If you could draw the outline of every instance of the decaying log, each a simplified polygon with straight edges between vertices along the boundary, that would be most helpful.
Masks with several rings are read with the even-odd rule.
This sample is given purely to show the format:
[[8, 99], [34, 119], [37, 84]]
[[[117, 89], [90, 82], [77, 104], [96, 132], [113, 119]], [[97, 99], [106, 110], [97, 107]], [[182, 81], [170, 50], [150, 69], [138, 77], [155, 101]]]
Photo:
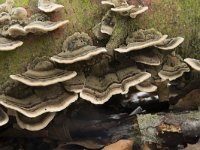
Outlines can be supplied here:
[[[174, 147], [178, 145], [185, 145], [194, 141], [199, 138], [200, 134], [200, 111], [193, 111], [189, 112], [170, 113], [148, 114], [142, 114], [135, 116], [129, 116], [126, 114], [119, 114], [109, 116], [101, 113], [103, 119], [96, 120], [89, 118], [85, 120], [82, 119], [72, 118], [65, 114], [59, 114], [54, 122], [53, 122], [44, 130], [40, 132], [34, 133], [22, 130], [15, 129], [11, 129], [6, 130], [0, 134], [0, 138], [7, 137], [22, 137], [21, 135], [27, 138], [32, 138], [36, 137], [59, 141], [59, 143], [65, 143], [68, 145], [80, 145], [91, 149], [100, 148], [104, 146], [117, 141], [121, 139], [131, 139], [137, 143], [146, 142], [151, 142], [170, 146]], [[62, 120], [62, 122], [59, 121]]]
[[137, 118], [140, 130], [142, 135], [142, 139], [145, 141], [149, 141], [157, 143], [161, 143], [170, 145], [177, 144], [183, 144], [187, 143], [187, 138], [198, 138], [200, 135], [199, 129], [200, 127], [200, 122], [199, 111], [193, 112], [172, 113], [164, 114], [157, 114], [153, 115], [149, 114], [145, 115], [138, 115]]

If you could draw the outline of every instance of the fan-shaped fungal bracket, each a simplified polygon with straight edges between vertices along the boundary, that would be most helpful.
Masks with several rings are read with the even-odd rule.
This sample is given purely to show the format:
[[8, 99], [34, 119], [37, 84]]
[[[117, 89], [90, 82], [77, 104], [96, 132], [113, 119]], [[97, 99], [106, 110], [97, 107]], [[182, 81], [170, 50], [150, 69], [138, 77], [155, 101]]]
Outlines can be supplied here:
[[163, 42], [157, 45], [154, 46], [162, 50], [172, 50], [179, 46], [184, 40], [185, 39], [181, 37], [177, 37], [175, 38], [165, 39]]
[[71, 36], [66, 39], [63, 44], [63, 52], [60, 53], [50, 58], [52, 60], [58, 63], [69, 64], [74, 63], [76, 62], [90, 59], [90, 58], [99, 54], [107, 52], [107, 51], [105, 48], [93, 46], [93, 44], [92, 40], [89, 36], [89, 35], [85, 33], [81, 33], [77, 32], [78, 33], [75, 33]]
[[2, 126], [8, 123], [9, 119], [9, 118], [6, 112], [0, 107], [0, 126]]
[[50, 22], [52, 21], [36, 21], [32, 22], [24, 27], [25, 31], [28, 33], [44, 33], [48, 32], [53, 31], [65, 25], [70, 21], [67, 20], [63, 20], [65, 21]]
[[168, 55], [166, 58], [167, 61], [164, 63], [163, 67], [159, 73], [157, 74], [159, 75], [161, 79], [166, 80], [167, 80], [171, 81], [176, 79], [182, 76], [185, 72], [189, 72], [190, 70], [190, 69], [183, 61], [178, 58], [178, 56], [176, 56]]
[[55, 0], [38, 0], [38, 9], [46, 13], [49, 13], [60, 10], [60, 9], [64, 8], [64, 6], [59, 4], [57, 4], [56, 5]]
[[41, 115], [34, 118], [30, 118], [23, 115], [18, 112], [15, 112], [15, 115], [18, 126], [22, 129], [25, 129], [31, 131], [36, 131], [44, 129], [54, 118], [56, 114], [55, 112], [47, 113]]
[[14, 50], [18, 47], [22, 46], [23, 44], [23, 42], [21, 41], [15, 41], [2, 37], [0, 37], [0, 51], [10, 51]]
[[108, 101], [113, 95], [120, 94], [124, 94], [128, 93], [130, 87], [134, 86], [144, 81], [149, 78], [150, 78], [150, 74], [146, 72], [142, 72], [138, 69], [135, 67], [126, 67], [122, 68], [119, 68], [112, 71], [111, 70], [107, 72], [100, 76], [94, 75], [89, 75], [86, 79], [85, 85], [83, 89], [80, 94], [80, 97], [91, 102], [91, 103], [98, 104], [102, 104]]
[[197, 71], [200, 71], [200, 60], [189, 58], [184, 59], [184, 61], [192, 68]]
[[163, 35], [159, 32], [152, 28], [153, 29], [142, 30], [142, 29], [132, 33], [132, 34], [127, 37], [126, 42], [127, 45], [125, 46], [120, 47], [114, 50], [122, 53], [126, 53], [132, 51], [140, 50], [149, 47], [154, 46], [161, 43], [168, 37], [167, 35]]
[[48, 60], [48, 58], [37, 58], [29, 65], [26, 72], [21, 74], [14, 75], [10, 75], [10, 79], [11, 77], [12, 79], [23, 83], [30, 86], [46, 86], [54, 84], [68, 80], [76, 76], [78, 74], [74, 71], [71, 71], [63, 70], [55, 68], [54, 63]]
[[57, 112], [62, 110], [69, 106], [70, 104], [74, 102], [78, 99], [78, 95], [77, 94], [68, 92], [59, 85], [61, 84], [55, 84], [57, 85], [53, 85], [46, 87], [41, 87], [33, 88], [33, 93], [22, 98], [18, 98], [12, 97], [5, 95], [1, 95], [0, 98], [0, 104], [6, 107], [7, 108], [14, 110], [22, 114], [27, 117], [33, 118], [41, 115], [48, 112]]

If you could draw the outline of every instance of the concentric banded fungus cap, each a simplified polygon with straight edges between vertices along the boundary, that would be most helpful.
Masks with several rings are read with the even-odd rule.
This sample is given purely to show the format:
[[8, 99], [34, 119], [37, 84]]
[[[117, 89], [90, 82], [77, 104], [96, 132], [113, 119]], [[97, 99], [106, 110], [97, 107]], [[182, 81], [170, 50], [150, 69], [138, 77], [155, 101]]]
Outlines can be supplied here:
[[172, 38], [164, 40], [163, 42], [155, 46], [156, 47], [162, 50], [170, 50], [174, 49], [180, 45], [184, 40], [184, 38], [180, 37], [175, 37], [177, 38]]
[[52, 121], [56, 114], [55, 112], [51, 113], [46, 113], [34, 118], [30, 118], [23, 115], [17, 112], [16, 111], [15, 115], [17, 123], [18, 124], [20, 128], [25, 129], [31, 131], [37, 131], [43, 129]]
[[64, 89], [62, 88], [60, 84], [55, 84], [57, 85], [53, 85], [45, 87], [41, 87], [33, 88], [33, 93], [26, 96], [22, 98], [16, 98], [4, 95], [0, 95], [0, 104], [7, 108], [9, 108], [17, 111], [26, 116], [31, 118], [36, 117], [47, 112], [57, 112], [62, 110], [69, 106], [72, 103], [78, 99], [78, 95], [74, 93], [68, 92]]
[[136, 18], [137, 16], [138, 15], [143, 13], [148, 10], [148, 8], [146, 5], [145, 7], [139, 6], [140, 7], [135, 7], [130, 10], [130, 17], [132, 18]]
[[11, 20], [11, 18], [10, 14], [5, 12], [1, 12], [0, 15], [0, 23], [2, 24]]
[[80, 97], [91, 102], [91, 103], [98, 104], [102, 104], [108, 101], [113, 95], [120, 94], [126, 94], [129, 90], [129, 88], [138, 84], [144, 81], [149, 78], [150, 78], [150, 74], [146, 72], [141, 72], [140, 70], [133, 66], [129, 67], [117, 68], [115, 70], [106, 72], [103, 76], [91, 75], [86, 78], [85, 86], [80, 94]]
[[27, 19], [28, 14], [25, 8], [21, 7], [15, 7], [17, 8], [12, 8], [12, 10], [11, 15], [12, 19], [19, 20], [23, 20]]
[[121, 47], [114, 50], [117, 51], [121, 53], [126, 53], [130, 51], [140, 50], [148, 47], [156, 45], [163, 42], [167, 37], [167, 35], [163, 35], [159, 32], [152, 28], [152, 29], [143, 30], [141, 29], [137, 31], [132, 33], [126, 40], [126, 42], [127, 46]]
[[0, 107], [0, 126], [2, 126], [8, 123], [9, 119], [8, 114], [7, 116], [7, 112], [6, 114], [3, 109]]
[[14, 41], [6, 38], [0, 37], [0, 51], [10, 51], [16, 49], [18, 47], [22, 46], [23, 44], [23, 42], [21, 41]]
[[159, 66], [162, 62], [162, 55], [155, 51], [156, 50], [152, 50], [146, 49], [148, 50], [137, 51], [139, 52], [133, 52], [131, 55], [131, 59], [135, 61], [136, 62], [152, 66]]
[[80, 93], [82, 90], [85, 84], [85, 76], [83, 72], [78, 72], [76, 77], [75, 77], [70, 80], [66, 81], [62, 83], [67, 91], [75, 92], [76, 93]]
[[51, 61], [47, 60], [49, 59], [44, 57], [42, 58], [38, 58], [33, 61], [28, 67], [26, 72], [21, 74], [14, 75], [10, 75], [10, 79], [11, 77], [12, 79], [23, 83], [30, 86], [46, 86], [54, 84], [68, 80], [76, 76], [78, 74], [74, 71], [70, 71], [58, 69], [56, 69], [54, 65]]
[[150, 80], [145, 80], [145, 81], [135, 86], [137, 90], [141, 91], [142, 92], [147, 92], [147, 93], [151, 92], [155, 92], [157, 90], [157, 86], [153, 85], [151, 80], [149, 79]]
[[200, 60], [198, 60], [190, 58], [187, 58], [183, 60], [192, 68], [197, 71], [200, 71]]
[[31, 23], [24, 27], [24, 28], [26, 32], [35, 33], [44, 33], [52, 31], [57, 29], [64, 25], [65, 25], [70, 21], [66, 20], [65, 21], [61, 21], [55, 22], [47, 21], [41, 22], [43, 21], [35, 21]]
[[81, 32], [83, 33], [76, 32], [76, 33], [66, 39], [63, 45], [63, 52], [59, 53], [59, 54], [52, 57], [51, 56], [51, 60], [56, 61], [54, 62], [60, 63], [69, 64], [84, 60], [87, 60], [96, 55], [107, 52], [108, 51], [104, 48], [99, 48], [95, 46], [91, 46], [93, 45], [92, 39], [88, 36], [88, 34]]
[[18, 24], [16, 24], [11, 26], [10, 26], [7, 31], [9, 36], [14, 37], [21, 36], [25, 36], [27, 33], [24, 28], [24, 27]]
[[185, 63], [182, 63], [182, 64], [172, 67], [173, 66], [164, 65], [162, 69], [158, 74], [160, 77], [161, 78], [164, 80], [168, 80], [167, 79], [171, 81], [176, 79], [182, 76], [185, 72], [189, 72], [190, 70]]
[[131, 9], [127, 11], [121, 12], [120, 11], [120, 15], [125, 16], [130, 16], [132, 18], [136, 18], [137, 16], [138, 15], [143, 13], [148, 10], [148, 7], [145, 6], [143, 7], [139, 5], [140, 6], [135, 6]]
[[60, 9], [64, 8], [64, 6], [59, 4], [57, 4], [56, 5], [55, 0], [38, 0], [38, 8], [42, 11], [46, 13], [48, 13], [60, 10]]
[[113, 16], [111, 11], [108, 11], [102, 19], [101, 24], [101, 32], [109, 35], [112, 35], [113, 29], [114, 31], [114, 26], [115, 24]]
[[113, 11], [118, 12], [122, 12], [131, 10], [134, 6], [133, 5], [129, 5], [126, 0], [104, 0], [100, 2], [102, 3], [100, 4], [113, 6], [115, 7], [110, 9]]
[[101, 3], [102, 4], [104, 5], [108, 5], [116, 7], [123, 5], [127, 4], [126, 5], [128, 4], [126, 0], [102, 0]]
[[133, 8], [135, 7], [132, 5], [127, 4], [123, 4], [123, 5], [118, 6], [114, 8], [111, 8], [111, 11], [122, 13], [123, 12], [129, 11]]

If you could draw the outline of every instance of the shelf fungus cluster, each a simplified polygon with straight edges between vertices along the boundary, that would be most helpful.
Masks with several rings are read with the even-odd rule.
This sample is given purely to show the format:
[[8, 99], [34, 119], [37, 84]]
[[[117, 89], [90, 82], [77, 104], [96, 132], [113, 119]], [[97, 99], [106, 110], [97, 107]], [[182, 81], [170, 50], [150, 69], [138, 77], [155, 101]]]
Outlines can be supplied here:
[[93, 32], [97, 39], [101, 40], [109, 38], [109, 36], [111, 36], [116, 26], [116, 14], [118, 14], [122, 16], [122, 17], [126, 17], [135, 18], [139, 15], [143, 13], [148, 10], [148, 7], [146, 6], [136, 5], [132, 5], [128, 4], [127, 0], [102, 0], [101, 3], [104, 6], [108, 6], [109, 9], [103, 17], [100, 23], [96, 25], [93, 29]]
[[139, 5], [137, 6], [128, 4], [127, 0], [103, 0], [100, 2], [104, 5], [112, 6], [111, 7], [111, 9], [110, 10], [114, 12], [118, 13], [123, 16], [128, 16], [132, 18], [136, 18], [137, 16], [138, 15], [143, 13], [148, 10], [148, 7], [147, 6], [143, 6]]
[[[122, 45], [114, 49], [107, 49], [104, 42], [101, 47], [95, 45], [92, 38], [86, 33], [82, 32], [77, 32], [66, 38], [59, 53], [49, 58], [45, 57], [37, 58], [27, 66], [26, 72], [9, 76], [16, 84], [5, 91], [0, 96], [0, 106], [7, 108], [8, 115], [14, 115], [18, 125], [21, 128], [33, 131], [40, 130], [46, 127], [53, 119], [57, 112], [61, 111], [77, 100], [79, 97], [94, 104], [103, 104], [109, 100], [113, 95], [122, 94], [127, 94], [131, 88], [144, 92], [153, 92], [158, 95], [160, 100], [164, 100], [168, 99], [168, 87], [170, 82], [180, 78], [192, 68], [200, 72], [200, 61], [189, 58], [183, 60], [180, 56], [175, 53], [175, 48], [179, 46], [185, 39], [181, 37], [170, 38], [164, 34], [152, 28], [150, 29], [141, 29], [137, 31], [129, 32], [127, 36], [123, 39]], [[27, 11], [23, 8], [12, 8], [11, 0], [7, 0], [2, 6], [6, 5], [10, 6], [8, 10], [2, 8], [2, 14], [0, 19], [8, 20], [9, 24], [8, 27], [2, 22], [3, 28], [6, 26], [6, 31], [1, 30], [1, 34], [8, 35], [14, 37], [25, 35], [28, 33], [42, 33], [52, 31], [67, 23], [69, 21], [60, 21], [56, 22], [46, 21], [30, 21], [27, 17]], [[129, 5], [126, 0], [103, 0], [101, 4], [112, 6], [98, 25], [92, 30], [98, 41], [111, 36], [115, 29], [116, 18], [114, 17], [118, 12], [120, 17], [130, 16], [132, 18], [146, 11], [149, 7]], [[63, 5], [56, 4], [54, 0], [38, 0], [38, 8], [46, 13], [52, 12], [63, 8]], [[0, 41], [0, 50], [11, 50], [23, 44], [21, 41], [13, 41], [1, 36]], [[4, 110], [0, 108], [0, 125], [5, 125], [8, 121], [8, 117]], [[14, 24], [12, 19], [5, 19], [5, 17], [15, 18]]]
[[14, 80], [16, 80], [18, 84], [17, 84], [6, 92], [6, 93], [0, 96], [0, 104], [10, 110], [15, 111], [15, 116], [19, 127], [29, 130], [33, 131], [42, 129], [47, 126], [54, 117], [57, 112], [62, 110], [69, 106], [72, 103], [78, 99], [78, 95], [75, 93], [66, 91], [60, 83], [74, 78], [78, 74], [74, 71], [65, 70], [56, 68], [55, 64], [45, 57], [42, 58], [37, 58], [27, 67], [27, 71], [25, 73], [9, 76]]
[[[0, 5], [0, 51], [11, 51], [23, 45], [23, 41], [17, 40], [18, 37], [25, 36], [29, 33], [40, 34], [52, 31], [57, 29], [68, 23], [68, 20], [60, 21], [53, 22], [48, 19], [45, 19], [41, 21], [39, 18], [35, 18], [34, 14], [30, 16], [25, 8], [21, 7], [14, 7], [14, 0], [6, 0], [6, 2]], [[63, 6], [55, 3], [54, 0], [39, 0], [38, 3], [38, 8], [41, 12], [38, 16], [42, 15], [42, 13], [50, 13], [59, 10], [65, 6]]]
[[72, 92], [79, 93], [80, 97], [95, 104], [102, 104], [108, 101], [113, 95], [120, 94], [124, 94], [128, 92], [130, 87], [134, 86], [144, 81], [149, 78], [150, 78], [150, 74], [139, 69], [133, 63], [129, 61], [122, 63], [119, 61], [118, 67], [112, 66], [112, 62], [111, 62], [105, 57], [107, 52], [106, 48], [93, 46], [92, 39], [85, 33], [76, 33], [64, 40], [62, 52], [52, 57], [51, 56], [51, 60], [61, 64], [70, 65], [68, 64], [76, 65], [80, 61], [86, 61], [86, 67], [89, 71], [83, 67], [80, 67], [77, 76], [68, 81], [63, 82], [65, 89]]

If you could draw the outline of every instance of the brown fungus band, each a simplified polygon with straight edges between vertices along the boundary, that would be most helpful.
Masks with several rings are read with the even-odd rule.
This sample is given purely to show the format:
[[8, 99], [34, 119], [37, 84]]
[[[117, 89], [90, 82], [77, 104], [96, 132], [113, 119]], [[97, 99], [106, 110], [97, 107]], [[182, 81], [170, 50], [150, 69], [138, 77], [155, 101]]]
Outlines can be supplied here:
[[135, 32], [134, 32], [127, 37], [126, 42], [127, 45], [125, 46], [120, 47], [114, 50], [121, 53], [126, 53], [132, 51], [140, 50], [149, 47], [154, 46], [163, 42], [167, 37], [167, 35], [163, 35], [159, 32], [154, 29], [151, 29], [143, 30], [142, 29]]
[[60, 9], [64, 8], [64, 6], [59, 4], [55, 3], [55, 0], [38, 0], [38, 8], [42, 11], [46, 13], [49, 13], [60, 10]]
[[32, 118], [36, 117], [43, 114], [47, 112], [57, 112], [62, 110], [69, 106], [72, 103], [78, 99], [78, 95], [74, 93], [68, 92], [59, 85], [61, 84], [56, 84], [51, 86], [43, 87], [37, 87], [33, 88], [33, 93], [30, 94], [25, 96], [26, 97], [20, 98], [13, 97], [6, 95], [1, 95], [0, 98], [0, 104], [7, 108], [14, 110], [18, 112], [19, 112], [25, 116]]
[[30, 64], [25, 73], [14, 75], [10, 75], [10, 77], [14, 80], [16, 80], [30, 86], [46, 86], [54, 84], [68, 80], [76, 76], [78, 74], [74, 71], [69, 71], [55, 68], [54, 64], [46, 58], [38, 59], [40, 58], [36, 59]]
[[83, 33], [76, 32], [71, 36], [67, 38], [63, 44], [63, 52], [60, 53], [50, 58], [52, 60], [58, 63], [69, 64], [75, 63], [76, 62], [90, 59], [90, 58], [99, 54], [107, 52], [107, 50], [106, 49], [102, 47], [98, 47], [94, 46], [93, 45], [92, 39], [90, 38], [88, 34], [81, 32]]

